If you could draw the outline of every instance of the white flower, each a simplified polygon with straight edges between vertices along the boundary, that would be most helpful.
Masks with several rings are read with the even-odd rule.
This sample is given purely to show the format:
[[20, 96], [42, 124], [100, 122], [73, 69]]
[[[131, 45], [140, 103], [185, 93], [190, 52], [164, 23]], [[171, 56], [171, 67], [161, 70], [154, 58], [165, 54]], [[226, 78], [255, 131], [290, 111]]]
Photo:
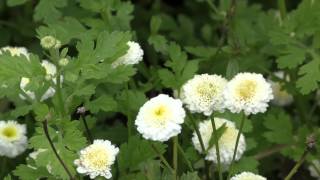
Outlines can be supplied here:
[[[287, 92], [287, 91], [283, 89], [282, 85], [278, 82], [276, 82], [269, 80], [269, 81], [271, 85], [274, 97], [274, 99], [272, 101], [273, 104], [280, 106], [285, 106], [291, 104], [293, 101], [293, 96]], [[281, 79], [283, 79], [287, 81], [289, 81], [289, 77], [284, 78], [284, 73], [281, 71], [282, 72], [278, 72], [274, 73], [274, 75]]]
[[[49, 81], [50, 79], [55, 83], [56, 83], [56, 79], [52, 79], [55, 77], [57, 71], [55, 65], [46, 60], [43, 60], [41, 64], [44, 68], [46, 72], [46, 77]], [[29, 78], [23, 77], [21, 79], [20, 86], [21, 90], [25, 92], [25, 94], [29, 96], [30, 99], [34, 100], [36, 97], [35, 92], [31, 91], [25, 89], [28, 84], [29, 84], [30, 80]], [[40, 101], [43, 101], [55, 95], [55, 90], [53, 87], [49, 87], [44, 93], [41, 97]], [[27, 98], [23, 95], [21, 94], [19, 95], [21, 99], [25, 100]], [[62, 77], [61, 78], [62, 80]]]
[[308, 168], [309, 171], [311, 176], [318, 179], [319, 180], [320, 180], [320, 176], [319, 172], [314, 168], [320, 169], [320, 161], [318, 160], [313, 160], [312, 163], [314, 165], [310, 165]]
[[56, 48], [60, 48], [61, 46], [61, 42], [52, 36], [46, 36], [42, 38], [41, 37], [40, 43], [43, 48], [47, 49]]
[[224, 107], [223, 108], [224, 102], [222, 93], [227, 83], [226, 79], [218, 75], [213, 75], [203, 74], [201, 75], [196, 75], [190, 80], [185, 84], [183, 85], [182, 89], [181, 98], [184, 104], [186, 104], [188, 109], [192, 112], [204, 113], [205, 115], [210, 116], [213, 111], [223, 111]]
[[26, 126], [24, 125], [19, 124], [15, 121], [0, 121], [0, 156], [6, 156], [10, 158], [13, 158], [19, 155], [25, 151], [27, 147]]
[[254, 174], [250, 172], [243, 172], [241, 173], [236, 175], [231, 178], [230, 180], [266, 180], [268, 179], [259, 175]]
[[118, 148], [111, 144], [111, 142], [107, 140], [94, 140], [93, 144], [90, 145], [80, 151], [80, 157], [73, 162], [77, 166], [77, 170], [79, 173], [89, 175], [91, 179], [93, 179], [98, 176], [102, 176], [108, 179], [112, 178], [111, 170], [111, 166], [113, 165], [119, 150]]
[[[234, 123], [228, 120], [221, 118], [214, 118], [215, 124], [217, 129], [220, 127], [224, 124], [226, 124], [226, 129], [220, 138], [218, 142], [219, 144], [220, 156], [221, 164], [225, 166], [227, 166], [231, 163], [233, 156], [233, 154], [235, 147], [238, 130], [236, 128]], [[204, 121], [199, 123], [199, 129], [204, 145], [205, 149], [209, 149], [209, 142], [211, 138], [213, 131], [211, 120], [206, 120]], [[239, 141], [238, 148], [236, 154], [235, 160], [239, 160], [244, 152], [246, 148], [246, 144], [244, 136], [241, 134]], [[207, 160], [212, 161], [216, 163], [218, 162], [217, 160], [215, 144], [208, 151], [208, 152], [205, 158]], [[194, 131], [192, 139], [193, 144], [198, 152], [203, 153], [198, 137]]]
[[268, 105], [268, 103], [273, 97], [271, 85], [265, 80], [261, 74], [251, 73], [239, 73], [228, 83], [226, 88], [223, 94], [225, 99], [225, 105], [230, 111], [234, 113], [238, 113], [243, 110], [246, 115], [252, 114], [256, 114], [260, 112], [266, 112]]
[[22, 47], [13, 47], [7, 46], [0, 49], [0, 55], [5, 52], [7, 51], [10, 52], [11, 55], [14, 56], [19, 56], [23, 55], [28, 58], [29, 58], [29, 54], [26, 48]]
[[156, 141], [166, 141], [172, 137], [178, 135], [181, 131], [181, 125], [184, 121], [185, 116], [185, 112], [182, 106], [182, 102], [180, 100], [171, 98], [167, 95], [161, 94], [151, 99], [144, 104], [140, 109], [135, 121], [135, 125], [137, 126], [137, 130], [142, 134], [145, 139], [150, 139]]
[[130, 47], [129, 48], [126, 54], [122, 56], [112, 63], [112, 67], [116, 68], [117, 67], [120, 65], [131, 65], [138, 64], [141, 60], [142, 62], [144, 52], [143, 51], [138, 43], [131, 41], [130, 41], [126, 44]]

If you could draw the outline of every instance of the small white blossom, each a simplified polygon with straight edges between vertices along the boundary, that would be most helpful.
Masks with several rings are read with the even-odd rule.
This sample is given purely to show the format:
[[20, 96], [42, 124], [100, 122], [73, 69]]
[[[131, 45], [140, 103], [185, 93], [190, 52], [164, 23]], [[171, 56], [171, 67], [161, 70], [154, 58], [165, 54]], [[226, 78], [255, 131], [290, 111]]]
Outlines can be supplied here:
[[254, 174], [250, 172], [243, 172], [241, 173], [236, 175], [231, 178], [230, 180], [266, 180], [268, 179], [264, 177], [259, 175]]
[[70, 61], [66, 58], [63, 58], [59, 60], [59, 65], [62, 66], [66, 66], [69, 62]]
[[[276, 82], [269, 80], [270, 83], [272, 88], [274, 98], [272, 101], [273, 104], [280, 106], [285, 106], [291, 104], [293, 101], [293, 96], [287, 92], [279, 82]], [[276, 72], [274, 75], [281, 79], [286, 80], [284, 81], [289, 81], [289, 77], [284, 78], [284, 73], [282, 72]]]
[[225, 99], [225, 105], [231, 112], [236, 113], [243, 111], [246, 115], [255, 114], [266, 111], [268, 106], [268, 102], [273, 99], [272, 89], [271, 86], [264, 78], [261, 74], [251, 73], [241, 73], [237, 74], [234, 78], [229, 81], [223, 94]]
[[[311, 176], [319, 180], [320, 180], [320, 175], [318, 171], [319, 169], [320, 171], [320, 161], [318, 160], [313, 160], [312, 163], [314, 165], [310, 165], [308, 168], [309, 171]], [[316, 168], [318, 169], [315, 169]]]
[[[223, 125], [224, 124], [226, 124], [226, 129], [220, 138], [218, 142], [219, 144], [220, 156], [221, 164], [226, 167], [230, 164], [232, 160], [236, 142], [238, 131], [236, 128], [234, 123], [228, 120], [221, 118], [214, 118], [215, 124], [217, 129]], [[204, 145], [205, 149], [209, 149], [209, 142], [211, 138], [213, 131], [211, 120], [205, 120], [205, 121], [199, 123], [199, 129]], [[246, 148], [246, 144], [244, 136], [241, 134], [239, 141], [238, 148], [236, 154], [235, 160], [239, 160], [244, 152]], [[216, 148], [214, 144], [208, 151], [207, 155], [206, 155], [205, 159], [217, 163]], [[198, 137], [195, 132], [193, 134], [192, 141], [195, 148], [198, 152], [203, 153]]]
[[137, 126], [138, 133], [139, 131], [145, 139], [150, 139], [156, 141], [166, 141], [172, 137], [178, 135], [181, 131], [181, 125], [184, 121], [185, 116], [185, 112], [182, 106], [182, 102], [180, 100], [169, 97], [168, 95], [161, 94], [151, 99], [144, 104], [140, 109], [135, 121], [135, 125]]
[[46, 36], [42, 38], [41, 37], [40, 43], [43, 48], [48, 49], [55, 48], [59, 48], [61, 46], [61, 42], [52, 36]]
[[25, 151], [27, 147], [27, 145], [26, 126], [24, 125], [19, 124], [15, 121], [0, 121], [0, 156], [6, 156], [10, 158], [13, 158], [19, 155]]
[[120, 57], [115, 61], [112, 63], [112, 67], [115, 68], [119, 66], [120, 65], [132, 65], [137, 64], [141, 61], [142, 61], [144, 53], [139, 44], [133, 41], [130, 41], [126, 44], [130, 47], [129, 48], [126, 54]]
[[224, 108], [223, 92], [225, 87], [227, 83], [226, 79], [218, 75], [200, 74], [202, 75], [196, 75], [190, 80], [187, 83], [183, 85], [182, 89], [181, 98], [183, 102], [192, 113], [196, 112], [199, 113], [203, 113], [209, 117], [213, 111], [218, 111], [222, 112]]
[[5, 52], [7, 51], [13, 56], [19, 56], [23, 55], [28, 58], [29, 58], [29, 54], [26, 48], [24, 47], [13, 47], [7, 46], [0, 49], [0, 55]]
[[114, 163], [117, 155], [120, 149], [111, 144], [111, 142], [107, 140], [94, 140], [93, 144], [90, 145], [80, 151], [80, 157], [74, 161], [74, 163], [77, 167], [77, 172], [83, 174], [89, 175], [92, 180], [98, 176], [102, 176], [108, 179], [112, 177], [111, 171], [111, 167]]
[[[46, 60], [43, 60], [41, 65], [43, 66], [46, 72], [46, 79], [48, 76], [48, 80], [52, 80], [55, 84], [56, 83], [56, 79], [52, 79], [55, 77], [57, 71], [55, 65]], [[26, 91], [26, 86], [30, 83], [30, 79], [25, 77], [22, 77], [21, 79], [20, 86], [21, 90], [25, 92], [26, 96], [27, 94], [29, 98], [33, 100], [36, 98], [35, 92], [27, 90]], [[43, 101], [55, 95], [55, 90], [53, 87], [49, 87], [44, 93], [41, 97], [40, 101]], [[25, 100], [27, 98], [22, 94], [19, 95], [21, 99]], [[62, 80], [62, 77], [61, 78]]]

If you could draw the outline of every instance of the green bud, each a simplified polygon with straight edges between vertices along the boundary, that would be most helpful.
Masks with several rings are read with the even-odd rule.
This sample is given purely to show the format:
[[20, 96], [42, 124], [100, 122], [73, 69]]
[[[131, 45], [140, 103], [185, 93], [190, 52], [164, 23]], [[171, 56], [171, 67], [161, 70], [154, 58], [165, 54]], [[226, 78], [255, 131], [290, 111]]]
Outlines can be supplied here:
[[66, 58], [63, 58], [59, 60], [59, 65], [62, 66], [66, 66], [69, 62], [70, 61]]
[[46, 36], [42, 38], [40, 43], [43, 48], [48, 49], [53, 48], [56, 44], [56, 39], [54, 37], [50, 36]]

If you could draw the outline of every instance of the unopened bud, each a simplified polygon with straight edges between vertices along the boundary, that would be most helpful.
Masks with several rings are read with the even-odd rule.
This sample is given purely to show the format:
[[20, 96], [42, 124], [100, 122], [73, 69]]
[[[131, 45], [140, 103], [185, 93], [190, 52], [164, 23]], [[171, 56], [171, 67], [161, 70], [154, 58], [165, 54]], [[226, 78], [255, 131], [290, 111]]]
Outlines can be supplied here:
[[48, 81], [52, 79], [52, 76], [49, 74], [48, 73], [45, 77], [46, 80]]
[[85, 107], [83, 105], [82, 107], [78, 107], [77, 109], [77, 113], [80, 114], [84, 114], [86, 111]]
[[316, 140], [314, 135], [312, 134], [308, 136], [306, 140], [307, 147], [310, 149], [313, 149], [316, 145]]
[[59, 60], [59, 65], [62, 66], [66, 66], [69, 62], [70, 61], [66, 58], [63, 58]]
[[56, 39], [52, 36], [46, 36], [42, 38], [40, 43], [43, 48], [48, 49], [53, 48], [56, 44]]

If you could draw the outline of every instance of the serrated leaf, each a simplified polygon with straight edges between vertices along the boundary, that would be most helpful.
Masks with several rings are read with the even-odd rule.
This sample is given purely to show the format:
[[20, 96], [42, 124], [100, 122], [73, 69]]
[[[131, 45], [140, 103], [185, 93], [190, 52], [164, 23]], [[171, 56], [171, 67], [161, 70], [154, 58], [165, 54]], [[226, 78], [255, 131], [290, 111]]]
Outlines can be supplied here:
[[28, 166], [26, 165], [22, 164], [18, 166], [13, 172], [14, 175], [19, 177], [19, 179], [24, 180], [33, 180], [37, 179], [44, 178], [52, 177], [52, 175], [48, 173], [47, 169], [42, 167], [37, 167], [39, 168], [33, 167]]
[[151, 34], [156, 34], [158, 31], [161, 25], [161, 17], [159, 16], [152, 16], [150, 24], [150, 28]]
[[303, 49], [296, 47], [290, 47], [286, 49], [287, 50], [283, 52], [281, 56], [277, 59], [278, 67], [284, 69], [284, 68], [288, 68], [291, 69], [296, 67], [304, 62], [305, 58], [305, 52]]
[[319, 59], [315, 59], [308, 63], [302, 66], [301, 67], [298, 74], [302, 76], [297, 80], [296, 85], [299, 89], [302, 94], [307, 94], [314, 90], [318, 88], [318, 84], [320, 81], [320, 57]]
[[87, 109], [93, 113], [96, 113], [100, 111], [101, 110], [107, 112], [111, 111], [115, 111], [117, 108], [117, 102], [115, 101], [113, 97], [106, 95], [102, 95], [96, 99], [85, 104], [86, 109]]
[[41, 0], [39, 2], [35, 8], [34, 18], [36, 21], [40, 21], [42, 20], [47, 23], [55, 21], [62, 16], [62, 14], [59, 10], [59, 8], [62, 8], [66, 6], [67, 4], [67, 0]]

